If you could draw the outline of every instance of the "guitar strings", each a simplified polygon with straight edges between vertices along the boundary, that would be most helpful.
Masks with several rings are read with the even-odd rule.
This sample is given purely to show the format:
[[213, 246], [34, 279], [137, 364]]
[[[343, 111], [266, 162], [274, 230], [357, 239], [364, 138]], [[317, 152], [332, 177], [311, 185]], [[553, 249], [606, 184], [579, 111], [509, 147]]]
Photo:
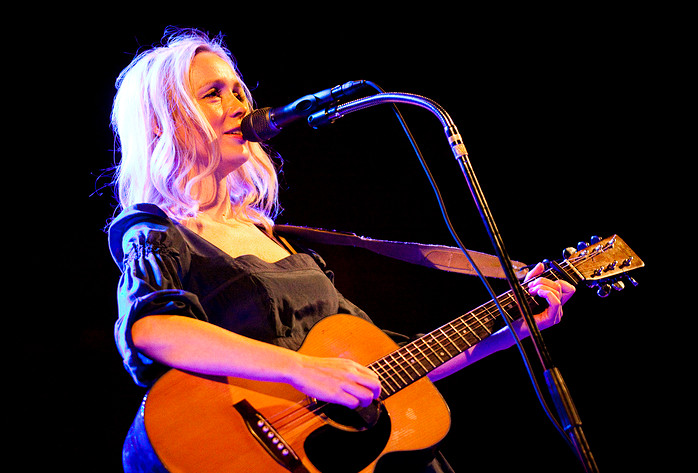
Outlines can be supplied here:
[[[389, 396], [422, 377], [430, 371], [422, 362], [428, 362], [434, 368], [446, 361], [442, 358], [448, 353], [450, 358], [450, 351], [443, 345], [450, 343], [460, 351], [459, 346], [452, 341], [453, 333], [464, 339], [468, 347], [474, 345], [465, 340], [459, 330], [455, 329], [454, 324], [459, 323], [471, 330], [468, 323], [473, 324], [473, 320], [480, 324], [489, 333], [486, 324], [497, 319], [497, 311], [486, 307], [481, 309], [484, 313], [484, 317], [476, 313], [477, 309], [468, 314], [468, 319], [463, 319], [464, 316], [451, 323], [444, 326], [429, 334], [438, 345], [446, 352], [439, 355], [429, 343], [419, 339], [369, 365], [372, 370], [383, 380], [380, 384], [393, 392], [386, 392]], [[307, 423], [315, 420], [326, 421], [315, 414], [329, 403], [323, 402], [317, 402], [305, 399], [277, 413], [268, 420], [280, 434], [282, 430], [287, 436]], [[403, 351], [407, 351], [410, 355], [423, 369], [425, 373], [420, 373], [408, 359], [404, 356]], [[439, 358], [436, 366], [429, 355], [416, 343], [420, 341], [429, 350]], [[409, 348], [410, 344], [419, 351], [419, 355], [413, 355]], [[399, 374], [398, 368], [402, 368], [409, 381]], [[416, 378], [404, 367], [409, 366], [416, 374]], [[396, 359], [396, 352], [403, 361]], [[482, 339], [472, 332], [478, 340]], [[399, 378], [399, 382], [395, 380], [395, 375]], [[394, 363], [388, 362], [389, 357]], [[391, 369], [394, 374], [390, 373]]]
[[[453, 340], [453, 336], [456, 335], [463, 339], [468, 347], [473, 346], [454, 325], [462, 323], [478, 340], [482, 339], [468, 327], [475, 321], [490, 333], [486, 324], [496, 319], [498, 311], [491, 308], [486, 305], [479, 310], [484, 313], [484, 317], [478, 317], [477, 309], [468, 314], [469, 319], [463, 319], [464, 316], [451, 323], [447, 324], [428, 334], [444, 351], [440, 354], [434, 350], [433, 346], [423, 340], [419, 339], [369, 365], [385, 382], [380, 384], [385, 384], [392, 392], [388, 392], [390, 396], [410, 383], [399, 373], [398, 368], [402, 368], [405, 374], [412, 382], [422, 377], [429, 371], [422, 362], [426, 360], [434, 368], [445, 362], [443, 358], [448, 353], [450, 358], [450, 351], [443, 345], [450, 343], [461, 353], [461, 349]], [[308, 400], [304, 400], [276, 414], [269, 422], [273, 424], [278, 431], [287, 430], [291, 425], [301, 423], [292, 429], [298, 428], [314, 417], [316, 412], [324, 407], [328, 403], [316, 403]], [[420, 373], [408, 359], [404, 356], [403, 351], [407, 351], [410, 355], [423, 369], [425, 373]], [[421, 341], [438, 359], [436, 366], [431, 358], [417, 344]], [[416, 379], [407, 371], [406, 366], [411, 368], [418, 375]], [[413, 355], [409, 345], [418, 350], [419, 355]], [[390, 374], [390, 369], [396, 374], [403, 385], [396, 381], [394, 375]], [[501, 298], [507, 298], [510, 294], [504, 294]], [[306, 409], [313, 404], [316, 405], [311, 409]], [[402, 360], [396, 359], [396, 353]], [[387, 358], [391, 359], [393, 363], [388, 362]], [[295, 417], [299, 412], [303, 413], [299, 416]], [[393, 388], [394, 383], [398, 389]], [[278, 423], [284, 421], [283, 425]]]
[[[389, 396], [425, 375], [429, 371], [422, 362], [426, 361], [434, 368], [444, 362], [443, 358], [444, 354], [440, 355], [425, 341], [424, 345], [439, 357], [439, 363], [435, 365], [427, 354], [416, 344], [414, 346], [419, 350], [420, 354], [411, 356], [420, 364], [425, 373], [420, 373], [405, 357], [401, 351], [405, 348], [396, 351], [402, 360], [396, 359], [395, 354], [389, 354], [368, 366], [384, 380], [381, 384], [388, 387], [392, 392], [387, 392]], [[308, 422], [317, 420], [316, 412], [322, 409], [328, 403], [324, 402], [316, 403], [306, 399], [278, 413], [268, 420], [278, 432], [284, 431], [288, 435]], [[433, 339], [448, 353], [443, 343], [451, 343], [458, 348], [447, 332], [440, 328], [441, 335], [432, 335]], [[485, 308], [485, 318], [480, 317], [476, 314], [471, 314], [469, 319], [474, 320], [483, 325], [495, 319], [494, 313], [491, 309]], [[415, 372], [417, 379], [405, 369], [406, 376], [410, 378], [409, 382], [399, 374], [398, 368], [411, 367]], [[399, 377], [403, 384], [402, 387], [391, 372], [391, 370]], [[450, 331], [459, 333], [454, 327], [450, 325]], [[386, 360], [389, 356], [394, 363], [390, 363]], [[315, 403], [314, 408], [307, 408]], [[463, 321], [459, 321], [463, 324], [468, 325]], [[397, 386], [396, 390], [393, 385]]]
[[[421, 378], [430, 370], [425, 367], [424, 362], [428, 362], [434, 369], [445, 361], [443, 357], [448, 353], [450, 359], [450, 351], [443, 345], [451, 343], [460, 353], [461, 349], [453, 340], [454, 335], [461, 337], [468, 347], [473, 346], [454, 325], [461, 324], [470, 330], [469, 325], [475, 322], [481, 325], [490, 334], [487, 324], [497, 318], [497, 312], [486, 306], [479, 309], [485, 314], [479, 317], [476, 310], [470, 313], [468, 319], [460, 318], [428, 334], [443, 350], [440, 354], [434, 350], [433, 346], [420, 338], [393, 353], [387, 355], [368, 366], [385, 382], [380, 383], [391, 390], [387, 395], [391, 395], [417, 379]], [[327, 403], [316, 403], [307, 399], [293, 405], [278, 413], [268, 420], [278, 431], [287, 430], [289, 426], [299, 423], [303, 424], [312, 418], [318, 410], [322, 409]], [[407, 351], [412, 359], [416, 360], [425, 372], [421, 374], [410, 361], [404, 356], [403, 351]], [[437, 365], [419, 345], [419, 341], [439, 359]], [[397, 368], [402, 368], [406, 377], [410, 378], [410, 382], [401, 375]], [[406, 367], [410, 367], [416, 374], [417, 378], [410, 374]], [[415, 355], [410, 351], [410, 345], [420, 353]], [[395, 376], [389, 372], [392, 371], [400, 379], [396, 381]], [[474, 336], [481, 340], [473, 331]], [[312, 409], [307, 408], [315, 404]], [[294, 429], [301, 426], [297, 425]], [[388, 358], [392, 360], [391, 364]], [[507, 297], [506, 293], [503, 297]], [[397, 390], [393, 385], [397, 386]]]
[[[416, 355], [412, 354], [408, 345], [368, 365], [380, 377], [384, 392], [388, 388], [393, 392], [388, 392], [388, 397], [410, 383], [399, 374], [398, 367], [410, 366], [418, 377], [416, 379], [405, 369], [406, 376], [412, 381], [421, 378], [429, 371], [422, 361], [428, 362], [434, 368], [444, 362], [443, 358], [436, 352], [430, 344], [423, 342], [423, 344], [439, 358], [439, 363], [435, 365], [427, 353], [418, 345], [416, 340], [411, 344], [420, 353]], [[285, 429], [291, 424], [302, 421], [304, 417], [313, 414], [326, 405], [318, 402], [313, 409], [306, 410], [314, 401], [304, 400], [278, 413], [268, 420], [279, 430]], [[412, 359], [416, 360], [425, 372], [421, 374], [402, 352], [407, 351]], [[437, 330], [441, 332], [443, 338], [458, 347], [441, 327]], [[438, 337], [432, 334], [432, 338], [446, 351], [449, 352]], [[484, 327], [483, 320], [473, 313], [469, 317], [478, 321]], [[403, 386], [395, 379], [395, 375], [401, 379]], [[299, 417], [293, 417], [299, 412], [306, 412]], [[450, 323], [450, 330], [459, 333]], [[495, 317], [488, 317], [486, 323]], [[396, 359], [396, 353], [403, 361]], [[487, 315], [491, 316], [491, 311], [487, 310]], [[394, 363], [388, 362], [389, 357]], [[464, 325], [469, 325], [459, 320]], [[286, 423], [279, 424], [282, 420]]]
[[[383, 392], [387, 391], [386, 386], [394, 392], [386, 394], [389, 397], [445, 362], [442, 357], [448, 356], [448, 360], [453, 357], [442, 342], [453, 345], [457, 350], [456, 355], [473, 346], [482, 339], [471, 327], [476, 321], [489, 334], [491, 334], [487, 324], [495, 321], [499, 316], [499, 309], [490, 307], [495, 304], [491, 301], [468, 313], [387, 355], [368, 365], [380, 377]], [[280, 434], [282, 430], [288, 435], [311, 421], [328, 422], [316, 413], [330, 403], [306, 398], [269, 417], [268, 421]], [[594, 253], [570, 257], [559, 266], [569, 278], [567, 268], [575, 264], [579, 264], [592, 257]], [[464, 332], [456, 328], [455, 324], [460, 324], [478, 340], [471, 344], [465, 337]], [[509, 291], [496, 298], [507, 305], [514, 300], [513, 294]], [[443, 350], [441, 355], [428, 343], [424, 340], [429, 335]], [[439, 359], [436, 366], [427, 353], [418, 345], [419, 341]], [[561, 279], [553, 270], [549, 270], [537, 277]], [[455, 335], [465, 343], [466, 349], [462, 348], [452, 340]], [[530, 281], [522, 284], [527, 298], [534, 299], [527, 291]], [[413, 364], [417, 362], [425, 373], [420, 373]], [[402, 369], [403, 373], [409, 378], [409, 382], [401, 376], [398, 369]], [[411, 368], [417, 376], [416, 380], [406, 367]], [[403, 385], [398, 382], [390, 371], [397, 375]], [[422, 362], [426, 362], [433, 367], [429, 370]], [[409, 358], [405, 357], [403, 350], [409, 354]], [[418, 354], [413, 354], [411, 349], [417, 350]], [[402, 360], [396, 359], [396, 353]], [[389, 357], [393, 362], [387, 361]]]
[[[434, 368], [444, 362], [443, 357], [445, 353], [439, 355], [430, 344], [424, 342], [425, 346], [439, 357], [439, 362], [435, 365], [427, 354], [416, 344], [414, 345], [419, 351], [422, 357], [420, 361], [419, 355], [412, 355], [408, 348], [408, 353], [418, 362], [424, 371], [422, 374], [409, 361], [402, 352], [405, 347], [378, 360], [369, 366], [383, 381], [381, 386], [386, 386], [393, 392], [387, 392], [388, 397], [427, 374], [430, 370], [425, 367], [422, 361], [426, 361]], [[295, 431], [303, 427], [309, 422], [318, 421], [326, 422], [324, 418], [315, 414], [328, 404], [327, 402], [316, 402], [306, 399], [292, 405], [267, 420], [279, 433], [284, 432], [285, 441], [293, 441], [291, 437]], [[443, 344], [451, 342], [458, 350], [458, 346], [454, 343], [448, 333], [442, 327], [430, 335], [445, 352], [450, 353]], [[470, 314], [469, 321], [475, 320], [486, 329], [484, 324], [496, 319], [495, 312], [486, 307], [484, 319], [474, 313]], [[415, 372], [416, 378], [404, 367], [410, 366]], [[402, 368], [409, 381], [399, 373], [398, 368]], [[459, 333], [450, 323], [448, 331]], [[397, 382], [394, 375], [390, 374], [390, 370], [401, 379]], [[403, 361], [396, 359], [396, 352]], [[388, 362], [387, 358], [391, 359], [393, 363]], [[465, 321], [459, 321], [465, 325]], [[473, 346], [469, 342], [467, 346]], [[440, 334], [433, 334], [440, 331]]]

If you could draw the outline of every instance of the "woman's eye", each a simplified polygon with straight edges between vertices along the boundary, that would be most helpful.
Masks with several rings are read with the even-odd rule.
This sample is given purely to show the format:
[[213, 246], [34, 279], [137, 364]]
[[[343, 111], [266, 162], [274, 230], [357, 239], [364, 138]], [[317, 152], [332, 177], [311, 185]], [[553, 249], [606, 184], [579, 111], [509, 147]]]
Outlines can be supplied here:
[[220, 91], [217, 89], [212, 89], [204, 95], [204, 98], [220, 97]]

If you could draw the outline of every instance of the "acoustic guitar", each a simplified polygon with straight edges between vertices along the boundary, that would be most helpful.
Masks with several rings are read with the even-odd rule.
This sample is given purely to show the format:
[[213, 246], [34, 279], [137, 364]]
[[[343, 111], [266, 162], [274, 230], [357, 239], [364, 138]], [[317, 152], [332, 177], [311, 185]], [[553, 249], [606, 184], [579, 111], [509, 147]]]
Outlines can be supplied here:
[[[125, 444], [124, 464], [127, 471], [186, 473], [256, 472], [265, 473], [370, 473], [392, 453], [429, 450], [444, 438], [450, 427], [449, 408], [426, 374], [484, 339], [501, 326], [501, 314], [495, 301], [490, 301], [429, 333], [400, 347], [380, 329], [360, 318], [342, 314], [327, 317], [312, 328], [299, 351], [306, 354], [323, 357], [345, 357], [363, 364], [379, 375], [382, 385], [381, 396], [370, 406], [354, 410], [312, 399], [286, 384], [232, 378], [203, 376], [172, 369], [159, 379], [145, 397]], [[554, 263], [540, 277], [597, 287], [603, 297], [613, 288], [621, 289], [626, 282], [636, 283], [627, 273], [645, 265], [619, 236], [613, 236], [578, 251], [560, 263]], [[496, 298], [506, 316], [515, 319], [519, 311], [511, 290]], [[528, 296], [531, 304], [538, 304], [540, 299]]]

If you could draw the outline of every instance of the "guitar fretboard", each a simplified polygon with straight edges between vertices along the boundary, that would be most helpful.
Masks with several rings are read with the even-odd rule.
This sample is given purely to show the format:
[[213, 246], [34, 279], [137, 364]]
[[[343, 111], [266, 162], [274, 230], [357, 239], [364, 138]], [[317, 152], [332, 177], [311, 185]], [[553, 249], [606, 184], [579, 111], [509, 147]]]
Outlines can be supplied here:
[[[399, 391], [461, 353], [477, 344], [500, 328], [502, 324], [500, 313], [496, 303], [492, 300], [425, 335], [403, 346], [397, 350], [371, 364], [369, 368], [378, 374], [381, 380], [382, 388], [381, 399], [383, 400]], [[511, 321], [520, 315], [512, 290], [497, 297], [498, 302]], [[561, 279], [550, 269], [540, 276], [556, 280]], [[533, 306], [538, 305], [535, 299], [524, 291], [528, 302]]]

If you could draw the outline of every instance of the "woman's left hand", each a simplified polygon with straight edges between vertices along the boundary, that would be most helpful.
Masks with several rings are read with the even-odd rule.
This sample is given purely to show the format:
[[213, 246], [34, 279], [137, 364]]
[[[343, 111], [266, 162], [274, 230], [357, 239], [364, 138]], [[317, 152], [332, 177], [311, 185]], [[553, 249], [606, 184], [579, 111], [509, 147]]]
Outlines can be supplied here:
[[529, 294], [543, 298], [548, 302], [548, 307], [542, 312], [534, 316], [540, 330], [545, 329], [560, 322], [563, 312], [562, 307], [572, 296], [575, 292], [574, 286], [565, 281], [554, 281], [544, 278], [535, 277], [543, 273], [545, 268], [543, 264], [539, 263], [524, 277], [524, 284], [528, 283], [527, 290]]
[[[562, 306], [575, 293], [575, 287], [564, 281], [553, 281], [549, 279], [537, 277], [543, 273], [545, 268], [543, 264], [539, 262], [526, 276], [524, 280], [529, 294], [543, 298], [550, 304], [544, 311], [534, 316], [539, 329], [545, 329], [559, 322], [562, 316]], [[429, 378], [433, 381], [437, 381], [490, 354], [509, 347], [515, 342], [506, 326], [491, 336], [486, 338], [450, 361], [440, 366], [429, 374]], [[528, 337], [530, 333], [522, 317], [512, 322], [512, 327], [520, 338]]]

